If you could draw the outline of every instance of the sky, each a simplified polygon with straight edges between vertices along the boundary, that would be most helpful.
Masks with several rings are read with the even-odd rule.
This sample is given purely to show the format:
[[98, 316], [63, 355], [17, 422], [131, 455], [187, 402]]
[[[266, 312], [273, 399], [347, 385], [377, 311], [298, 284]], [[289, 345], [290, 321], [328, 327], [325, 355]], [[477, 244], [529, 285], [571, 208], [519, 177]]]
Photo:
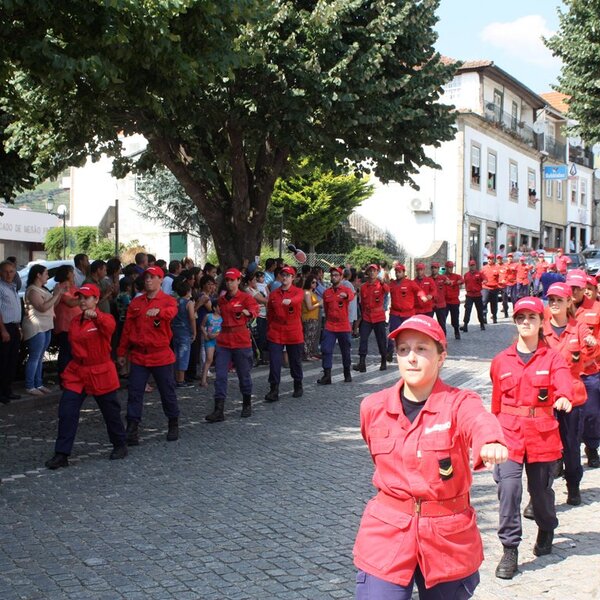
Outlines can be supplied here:
[[556, 84], [561, 65], [560, 60], [553, 56], [543, 43], [542, 36], [548, 37], [557, 31], [559, 23], [558, 8], [565, 9], [561, 0], [504, 0], [497, 2], [486, 0], [441, 0], [438, 12], [439, 20], [437, 26], [439, 37], [436, 47], [442, 54], [458, 60], [488, 59], [520, 81], [536, 93], [552, 92], [551, 85]]

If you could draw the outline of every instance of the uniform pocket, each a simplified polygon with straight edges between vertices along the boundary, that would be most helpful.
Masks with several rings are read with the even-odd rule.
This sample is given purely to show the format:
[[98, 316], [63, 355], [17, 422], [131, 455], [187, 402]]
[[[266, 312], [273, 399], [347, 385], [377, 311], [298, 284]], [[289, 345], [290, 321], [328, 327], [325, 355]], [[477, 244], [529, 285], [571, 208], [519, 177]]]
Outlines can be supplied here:
[[373, 456], [380, 454], [387, 454], [391, 453], [394, 447], [395, 442], [395, 438], [370, 438], [369, 449]]
[[101, 395], [113, 391], [119, 387], [118, 379], [113, 362], [100, 365], [96, 365], [88, 367], [88, 375], [90, 383], [95, 395]]

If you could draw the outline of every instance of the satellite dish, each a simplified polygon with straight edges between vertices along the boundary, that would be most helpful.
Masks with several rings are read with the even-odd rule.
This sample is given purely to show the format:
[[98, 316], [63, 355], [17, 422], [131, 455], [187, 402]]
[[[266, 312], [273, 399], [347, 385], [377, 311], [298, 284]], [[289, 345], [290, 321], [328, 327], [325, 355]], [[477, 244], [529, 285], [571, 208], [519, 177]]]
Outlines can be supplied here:
[[600, 155], [600, 143], [596, 142], [592, 147], [592, 151], [594, 155]]
[[600, 168], [598, 168], [594, 170], [594, 176], [596, 179], [600, 179]]
[[535, 121], [532, 128], [535, 134], [540, 134], [544, 133], [545, 129], [545, 122], [543, 121]]
[[582, 142], [582, 140], [580, 136], [573, 136], [568, 138], [568, 142], [570, 146], [577, 147], [581, 146]]

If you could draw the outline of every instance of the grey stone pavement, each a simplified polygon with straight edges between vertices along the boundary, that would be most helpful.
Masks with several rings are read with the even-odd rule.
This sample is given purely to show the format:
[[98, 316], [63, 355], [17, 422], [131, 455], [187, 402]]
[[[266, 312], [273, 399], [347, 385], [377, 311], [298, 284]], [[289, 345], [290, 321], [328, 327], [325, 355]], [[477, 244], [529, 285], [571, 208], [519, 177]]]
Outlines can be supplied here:
[[[0, 408], [0, 600], [27, 599], [135, 600], [156, 599], [244, 600], [353, 598], [355, 572], [350, 551], [365, 502], [375, 493], [371, 485], [372, 463], [359, 432], [359, 403], [364, 396], [397, 381], [396, 367], [380, 373], [373, 357], [367, 373], [355, 375], [353, 384], [343, 384], [338, 356], [333, 386], [316, 386], [320, 363], [305, 363], [305, 396], [292, 400], [289, 374], [284, 379], [282, 401], [269, 405], [261, 401], [267, 387], [265, 367], [254, 370], [255, 405], [253, 418], [239, 419], [240, 399], [235, 376], [231, 377], [226, 422], [209, 426], [203, 418], [211, 406], [210, 391], [196, 388], [180, 393], [182, 430], [179, 442], [165, 442], [166, 423], [156, 393], [147, 394], [141, 445], [131, 449], [126, 461], [107, 461], [109, 449], [104, 428], [93, 399], [86, 400], [71, 466], [51, 473], [42, 464], [52, 454], [56, 425], [57, 397], [16, 402]], [[495, 534], [497, 507], [495, 485], [489, 472], [475, 474], [473, 496], [484, 541], [486, 558], [475, 599], [600, 599], [600, 519], [600, 470], [586, 469], [582, 486], [584, 504], [575, 508], [567, 507], [564, 481], [555, 482], [560, 523], [552, 555], [536, 559], [532, 553], [536, 530], [534, 522], [524, 521], [524, 540], [520, 549], [521, 574], [511, 581], [497, 580], [493, 573], [502, 550]], [[477, 389], [489, 405], [488, 371], [490, 359], [513, 339], [514, 327], [505, 318], [482, 333], [475, 327], [459, 341], [451, 340], [443, 377], [448, 383]]]

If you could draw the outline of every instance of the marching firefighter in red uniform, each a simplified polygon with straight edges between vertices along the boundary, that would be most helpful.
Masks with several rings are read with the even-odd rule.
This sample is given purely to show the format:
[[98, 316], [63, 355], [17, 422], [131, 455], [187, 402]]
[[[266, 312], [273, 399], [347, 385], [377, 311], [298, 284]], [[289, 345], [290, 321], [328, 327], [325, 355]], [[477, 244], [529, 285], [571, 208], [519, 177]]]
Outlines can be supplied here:
[[279, 388], [284, 348], [286, 348], [294, 387], [293, 398], [302, 397], [303, 392], [302, 379], [303, 381], [302, 356], [304, 345], [304, 338], [302, 322], [302, 305], [304, 298], [304, 291], [292, 284], [296, 271], [293, 267], [285, 266], [279, 271], [282, 278], [282, 285], [269, 294], [267, 309], [267, 337], [269, 344], [269, 355], [270, 363], [269, 378], [270, 390], [265, 396], [266, 402], [274, 402], [279, 400]]
[[424, 314], [431, 317], [434, 317], [434, 307], [436, 291], [436, 285], [433, 279], [425, 275], [425, 263], [418, 263], [415, 265], [416, 275], [414, 280], [427, 298], [427, 302], [422, 302], [415, 307], [415, 314]]
[[85, 284], [74, 293], [79, 299], [82, 314], [71, 321], [68, 334], [72, 354], [72, 358], [61, 375], [63, 392], [59, 405], [59, 424], [54, 456], [45, 463], [50, 470], [68, 466], [68, 457], [71, 453], [77, 430], [81, 407], [87, 395], [93, 395], [102, 413], [113, 449], [110, 455], [110, 460], [121, 459], [127, 456], [126, 436], [120, 413], [120, 406], [116, 392], [120, 385], [115, 365], [111, 357], [111, 339], [116, 327], [116, 323], [112, 315], [98, 311], [97, 306], [100, 296], [100, 290], [94, 284]]
[[464, 310], [463, 325], [460, 330], [468, 333], [468, 326], [473, 305], [475, 305], [481, 330], [485, 330], [482, 294], [482, 288], [483, 276], [476, 268], [476, 260], [469, 260], [469, 271], [464, 275], [464, 279], [466, 295]]
[[446, 271], [446, 277], [448, 281], [445, 292], [446, 296], [447, 308], [450, 315], [451, 325], [454, 331], [455, 339], [460, 339], [460, 321], [459, 317], [460, 303], [460, 288], [464, 283], [464, 278], [454, 272], [454, 261], [448, 261], [445, 263]]

